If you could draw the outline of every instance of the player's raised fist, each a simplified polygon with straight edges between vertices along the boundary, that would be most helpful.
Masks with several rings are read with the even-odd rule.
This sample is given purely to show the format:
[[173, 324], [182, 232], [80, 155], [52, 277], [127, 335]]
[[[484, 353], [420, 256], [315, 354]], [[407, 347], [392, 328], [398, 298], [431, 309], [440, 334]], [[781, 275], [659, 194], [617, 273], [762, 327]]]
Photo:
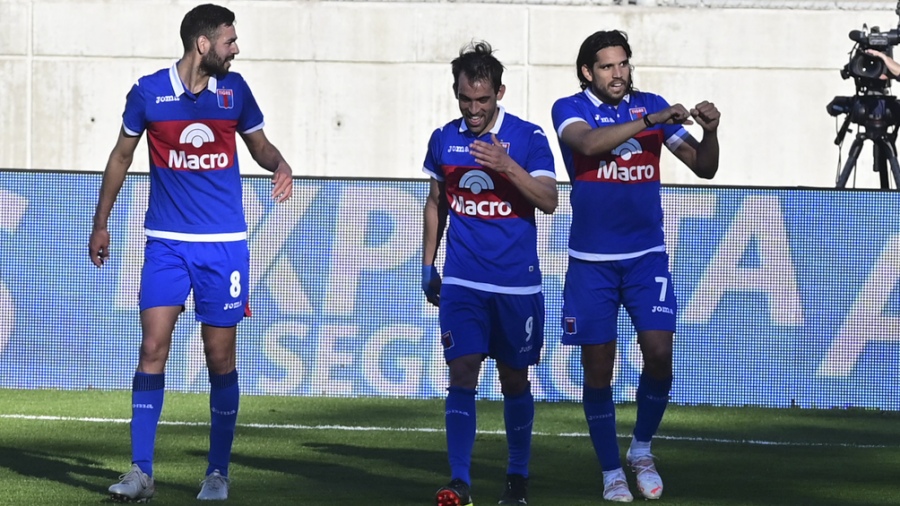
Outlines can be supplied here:
[[712, 102], [704, 101], [696, 105], [690, 112], [691, 115], [704, 130], [709, 131], [715, 131], [718, 126], [720, 116], [720, 112]]

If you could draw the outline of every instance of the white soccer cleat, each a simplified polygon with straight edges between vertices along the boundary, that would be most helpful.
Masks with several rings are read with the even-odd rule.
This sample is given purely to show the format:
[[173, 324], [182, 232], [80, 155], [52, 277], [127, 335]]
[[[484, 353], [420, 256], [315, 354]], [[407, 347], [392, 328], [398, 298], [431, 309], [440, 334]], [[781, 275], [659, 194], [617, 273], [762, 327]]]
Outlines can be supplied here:
[[198, 500], [227, 500], [228, 496], [229, 479], [221, 474], [218, 470], [214, 470], [211, 474], [206, 477], [201, 483], [201, 490], [197, 497]]
[[603, 499], [608, 501], [617, 502], [632, 502], [633, 497], [630, 491], [623, 471], [619, 468], [618, 472], [608, 474], [604, 473], [604, 486]]
[[153, 478], [142, 471], [138, 465], [134, 464], [129, 472], [120, 476], [120, 482], [109, 487], [108, 491], [112, 500], [118, 502], [146, 502], [150, 500], [155, 493], [155, 486]]
[[649, 454], [634, 456], [631, 455], [630, 449], [626, 455], [626, 459], [636, 476], [636, 480], [639, 491], [646, 499], [659, 499], [663, 491], [663, 483], [656, 469], [653, 455]]

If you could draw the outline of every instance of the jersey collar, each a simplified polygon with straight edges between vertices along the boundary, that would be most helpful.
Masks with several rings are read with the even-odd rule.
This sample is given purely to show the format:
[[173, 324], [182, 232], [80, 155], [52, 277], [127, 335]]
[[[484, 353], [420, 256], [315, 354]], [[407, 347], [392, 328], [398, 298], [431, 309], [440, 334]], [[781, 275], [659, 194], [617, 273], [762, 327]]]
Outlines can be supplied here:
[[[594, 106], [599, 107], [604, 103], [592, 93], [590, 86], [584, 90], [584, 93]], [[631, 98], [630, 94], [626, 94], [623, 98], [623, 102], [630, 103], [630, 98]]]
[[[186, 92], [185, 91], [182, 81], [178, 73], [177, 66], [178, 61], [176, 61], [169, 70], [169, 75], [174, 94], [177, 98]], [[210, 92], [216, 93], [217, 87], [217, 78], [214, 76], [210, 76], [207, 87]]]
[[[490, 133], [494, 134], [498, 134], [505, 116], [505, 110], [503, 106], [498, 106], [498, 115], [496, 121], [494, 125], [490, 131]], [[468, 127], [463, 117], [459, 128], [459, 132], [462, 133], [468, 131]]]

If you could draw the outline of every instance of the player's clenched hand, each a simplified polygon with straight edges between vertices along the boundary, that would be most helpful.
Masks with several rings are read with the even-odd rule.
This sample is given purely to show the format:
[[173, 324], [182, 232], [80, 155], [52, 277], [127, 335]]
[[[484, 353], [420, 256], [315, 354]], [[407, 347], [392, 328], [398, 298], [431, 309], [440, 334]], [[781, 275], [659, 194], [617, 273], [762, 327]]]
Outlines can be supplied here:
[[93, 230], [89, 240], [89, 252], [91, 261], [95, 266], [100, 267], [105, 263], [109, 256], [109, 249], [110, 237], [107, 230]]
[[719, 123], [720, 113], [713, 103], [704, 101], [696, 105], [690, 112], [691, 115], [702, 128], [706, 131], [715, 131], [717, 128]]
[[476, 162], [480, 165], [494, 170], [501, 173], [508, 172], [514, 163], [508, 154], [506, 147], [502, 145], [496, 135], [492, 133], [491, 136], [492, 142], [488, 143], [480, 140], [476, 140], [469, 145], [470, 152], [475, 158]]
[[274, 172], [272, 179], [273, 188], [271, 194], [272, 198], [278, 203], [284, 202], [291, 198], [293, 189], [293, 185], [292, 170], [286, 164], [282, 164]]
[[436, 306], [439, 306], [440, 292], [442, 282], [439, 273], [434, 265], [422, 265], [422, 288], [426, 296], [427, 301]]
[[689, 125], [694, 123], [691, 120], [691, 115], [687, 109], [681, 104], [676, 104], [652, 114], [650, 120], [657, 124], [682, 124]]

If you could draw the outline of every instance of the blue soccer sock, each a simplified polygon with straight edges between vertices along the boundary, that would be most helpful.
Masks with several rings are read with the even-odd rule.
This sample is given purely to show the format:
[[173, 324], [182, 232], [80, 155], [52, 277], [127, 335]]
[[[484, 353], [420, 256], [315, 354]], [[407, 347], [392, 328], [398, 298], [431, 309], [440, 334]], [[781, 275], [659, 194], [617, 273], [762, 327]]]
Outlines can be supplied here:
[[528, 468], [529, 464], [534, 417], [534, 401], [529, 385], [524, 392], [514, 396], [504, 396], [504, 416], [509, 455], [507, 474], [517, 474], [528, 477]]
[[231, 372], [223, 375], [215, 375], [210, 372], [209, 379], [211, 387], [210, 392], [210, 402], [211, 424], [209, 440], [210, 446], [209, 450], [207, 475], [218, 469], [222, 475], [227, 477], [235, 431], [240, 396], [237, 370]]
[[603, 471], [611, 471], [621, 468], [618, 443], [616, 433], [615, 407], [612, 398], [612, 392], [611, 387], [597, 389], [584, 385], [583, 390], [583, 401], [584, 411], [588, 426], [591, 440]]
[[132, 419], [130, 425], [132, 453], [132, 463], [137, 464], [142, 471], [148, 475], [153, 476], [153, 460], [156, 434], [164, 399], [164, 374], [149, 374], [136, 372], [133, 378], [132, 391]]
[[451, 469], [451, 479], [460, 479], [471, 485], [470, 471], [472, 452], [476, 431], [476, 405], [475, 400], [476, 390], [450, 386], [448, 390], [445, 406], [445, 416], [448, 457]]
[[641, 373], [637, 394], [637, 409], [636, 422], [634, 430], [634, 439], [640, 442], [650, 442], [658, 429], [667, 406], [672, 383], [672, 378], [661, 380], [653, 378], [646, 372]]

